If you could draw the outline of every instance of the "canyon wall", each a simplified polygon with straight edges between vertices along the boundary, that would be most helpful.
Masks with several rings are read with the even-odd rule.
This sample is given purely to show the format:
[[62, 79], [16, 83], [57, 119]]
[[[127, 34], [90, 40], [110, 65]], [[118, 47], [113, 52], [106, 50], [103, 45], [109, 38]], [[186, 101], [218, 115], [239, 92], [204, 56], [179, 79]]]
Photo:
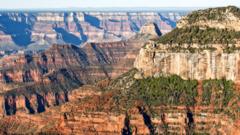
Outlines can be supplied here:
[[[240, 63], [239, 51], [232, 53], [223, 53], [215, 51], [209, 50], [205, 50], [200, 53], [178, 52], [169, 52], [167, 53], [157, 49], [151, 48], [150, 49], [142, 48], [140, 51], [139, 55], [136, 60], [134, 66], [140, 71], [142, 71], [145, 76], [159, 76], [163, 74], [167, 75], [174, 74], [178, 75], [185, 79], [207, 80], [208, 79], [220, 79], [225, 78], [228, 80], [239, 81], [240, 79], [239, 63]], [[151, 46], [150, 44], [147, 46]]]
[[[102, 98], [95, 92], [89, 95], [92, 99], [81, 99], [81, 97], [75, 96], [75, 102], [71, 102], [60, 106], [56, 106], [51, 109], [48, 109], [44, 112], [39, 114], [31, 115], [24, 113], [18, 112], [16, 116], [3, 117], [0, 122], [1, 133], [7, 133], [12, 134], [16, 133], [29, 134], [35, 133], [62, 134], [114, 134], [124, 134], [128, 133], [137, 134], [191, 134], [195, 133], [202, 134], [211, 134], [215, 135], [220, 134], [236, 135], [240, 132], [237, 123], [230, 118], [228, 115], [213, 113], [211, 109], [207, 107], [199, 108], [187, 108], [182, 106], [174, 107], [164, 107], [152, 108], [156, 112], [154, 116], [149, 114], [146, 109], [141, 107], [131, 108], [126, 114], [117, 112], [110, 112], [105, 109], [111, 109], [106, 106], [100, 106]], [[79, 94], [83, 97], [86, 96], [83, 94]], [[82, 93], [86, 90], [79, 92], [77, 93]], [[90, 93], [88, 90], [86, 93]]]
[[169, 33], [159, 38], [159, 40], [152, 41], [146, 44], [140, 51], [134, 65], [144, 76], [154, 76], [174, 74], [178, 75], [185, 79], [207, 80], [208, 79], [220, 79], [224, 78], [228, 80], [232, 80], [238, 82], [240, 79], [239, 63], [240, 33], [239, 26], [240, 14], [239, 16], [240, 11], [238, 7], [230, 6], [226, 7], [213, 8], [195, 11], [179, 20], [175, 29]]
[[160, 29], [162, 33], [166, 33], [172, 30], [176, 25], [176, 21], [186, 14], [185, 12], [173, 12], [169, 11], [165, 12], [79, 12], [67, 12], [0, 12], [0, 42], [2, 50], [19, 49], [22, 47], [27, 47], [32, 50], [44, 49], [49, 45], [58, 43], [59, 45], [64, 43], [78, 45], [82, 44], [87, 41], [91, 42], [118, 41], [123, 40], [129, 38], [139, 32], [142, 26], [147, 23], [156, 23]]
[[8, 115], [13, 115], [23, 108], [28, 108], [30, 114], [33, 114], [45, 111], [45, 108], [68, 102], [69, 98], [67, 97], [75, 95], [69, 94], [69, 92], [85, 84], [93, 84], [103, 79], [108, 80], [113, 79], [129, 70], [133, 67], [133, 63], [142, 45], [150, 38], [156, 38], [161, 35], [160, 31], [156, 25], [148, 23], [141, 28], [145, 29], [144, 33], [140, 33], [127, 40], [117, 42], [87, 43], [83, 44], [80, 48], [73, 45], [63, 45], [55, 44], [46, 50], [41, 52], [36, 53], [14, 54], [5, 57], [0, 60], [0, 71], [1, 101], [3, 108], [1, 108], [1, 114]]
[[25, 88], [16, 89], [17, 92], [12, 92], [14, 91], [7, 92], [3, 95], [0, 95], [0, 105], [1, 103], [0, 113], [1, 117], [15, 115], [31, 115], [41, 113], [46, 111], [53, 107], [61, 105], [66, 103], [70, 101], [73, 102], [80, 99], [84, 98], [88, 96], [100, 95], [101, 92], [94, 90], [97, 89], [92, 86], [87, 86], [87, 85], [80, 88], [79, 87], [78, 85], [74, 90], [73, 86], [71, 89], [61, 88], [56, 89], [56, 85], [55, 88], [52, 83], [51, 85], [51, 89], [47, 89], [48, 85], [39, 86], [42, 88], [38, 89], [37, 90], [36, 86], [32, 86], [32, 90], [30, 86]]
[[69, 45], [53, 45], [52, 47], [41, 53], [33, 54], [29, 54], [11, 55], [2, 59], [1, 60], [0, 65], [1, 74], [0, 72], [1, 83], [5, 83], [9, 84], [20, 83], [36, 82], [38, 83], [43, 81], [46, 82], [51, 82], [50, 75], [56, 72], [65, 72], [74, 76], [82, 83], [92, 83], [99, 80], [107, 78], [114, 78], [132, 68], [133, 63], [137, 55], [139, 50], [144, 43], [137, 41], [126, 41], [121, 42], [95, 43], [87, 43], [81, 48]]
[[[93, 83], [102, 79], [110, 79], [115, 78], [121, 74], [129, 70], [133, 67], [133, 63], [138, 53], [140, 48], [151, 38], [157, 38], [162, 35], [159, 29], [156, 24], [152, 23], [148, 23], [141, 28], [141, 32], [130, 38], [131, 39], [115, 42], [90, 42], [86, 43], [79, 47], [72, 45], [63, 45], [55, 44], [46, 50], [41, 52], [36, 53], [32, 53], [14, 54], [8, 56], [0, 59], [0, 83], [3, 84], [26, 83], [33, 82], [37, 83], [42, 82], [52, 82], [53, 80], [51, 76], [57, 73], [61, 73], [67, 78], [71, 77], [83, 84]], [[8, 86], [2, 85], [6, 88]], [[67, 75], [70, 77], [65, 76]]]

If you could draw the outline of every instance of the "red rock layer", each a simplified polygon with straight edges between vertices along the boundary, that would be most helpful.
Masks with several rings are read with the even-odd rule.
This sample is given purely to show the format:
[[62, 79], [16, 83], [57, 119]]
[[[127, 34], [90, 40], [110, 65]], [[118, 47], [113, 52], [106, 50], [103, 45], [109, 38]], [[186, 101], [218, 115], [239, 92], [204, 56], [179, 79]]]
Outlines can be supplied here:
[[4, 58], [1, 60], [0, 75], [0, 82], [12, 84], [10, 83], [33, 82], [42, 82], [40, 81], [48, 82], [51, 80], [45, 76], [61, 70], [67, 70], [73, 72], [76, 78], [77, 78], [83, 83], [87, 83], [97, 81], [101, 79], [108, 78], [113, 78], [127, 71], [133, 67], [133, 63], [136, 56], [139, 50], [143, 43], [136, 41], [124, 41], [122, 42], [96, 43], [87, 43], [81, 48], [76, 47], [68, 45], [54, 45], [50, 48], [44, 52], [31, 55], [15, 55]]
[[[190, 134], [194, 133], [211, 134], [222, 134], [237, 135], [239, 132], [239, 124], [237, 121], [233, 121], [230, 117], [224, 114], [219, 114], [211, 112], [209, 108], [200, 106], [193, 108], [187, 108], [183, 106], [173, 107], [158, 107], [152, 108], [158, 113], [153, 116], [149, 113], [147, 108], [141, 107], [135, 107], [130, 109], [127, 113], [111, 111], [111, 107], [107, 105], [107, 100], [111, 94], [103, 94], [105, 95], [98, 94], [94, 91], [90, 92], [95, 88], [87, 87], [87, 89], [78, 90], [72, 98], [72, 102], [49, 109], [43, 113], [35, 115], [29, 115], [25, 113], [18, 113], [17, 116], [9, 116], [1, 119], [0, 124], [1, 133], [7, 133], [11, 134], [18, 133], [23, 133], [34, 134], [38, 133], [79, 134], [85, 134], [89, 135], [94, 134], [120, 134], [130, 132], [134, 134], [148, 134], [152, 133], [157, 134]], [[81, 98], [87, 96], [90, 98]], [[100, 105], [104, 104], [104, 106]]]

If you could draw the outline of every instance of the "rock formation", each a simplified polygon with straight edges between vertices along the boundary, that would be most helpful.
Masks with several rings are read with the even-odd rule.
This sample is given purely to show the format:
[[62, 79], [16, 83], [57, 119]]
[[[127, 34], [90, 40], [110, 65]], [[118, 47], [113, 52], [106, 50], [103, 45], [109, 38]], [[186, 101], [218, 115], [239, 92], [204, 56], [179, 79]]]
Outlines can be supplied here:
[[156, 24], [152, 23], [147, 23], [149, 24], [145, 24], [140, 30], [140, 34], [148, 34], [154, 36], [156, 38], [160, 37], [161, 36], [161, 32]]
[[[28, 110], [30, 109], [29, 113], [35, 113], [45, 111], [45, 108], [50, 106], [62, 104], [68, 101], [69, 92], [85, 84], [93, 84], [98, 81], [105, 79], [107, 80], [115, 78], [121, 74], [126, 72], [133, 67], [133, 63], [141, 47], [149, 38], [154, 37], [156, 38], [156, 35], [152, 35], [152, 31], [146, 32], [135, 36], [129, 40], [117, 42], [87, 43], [80, 47], [81, 48], [71, 45], [54, 45], [45, 51], [33, 54], [23, 54], [11, 55], [1, 59], [0, 76], [2, 97], [3, 109], [2, 114], [13, 115], [21, 108], [27, 108], [21, 106], [27, 106]], [[25, 103], [19, 107], [15, 105]], [[39, 111], [39, 106], [43, 109]], [[50, 100], [49, 102], [48, 96]]]
[[[239, 134], [240, 120], [240, 95], [238, 89], [239, 37], [238, 30], [227, 27], [224, 29], [216, 27], [208, 27], [204, 25], [182, 26], [163, 36], [156, 39], [156, 28], [154, 32], [148, 31], [156, 25], [148, 25], [141, 30], [147, 35], [150, 32], [154, 38], [143, 46], [134, 64], [135, 68], [119, 76], [118, 71], [123, 71], [132, 67], [128, 63], [122, 64], [128, 60], [133, 63], [137, 49], [133, 45], [139, 46], [139, 42], [144, 43], [149, 36], [139, 34], [124, 42], [110, 43], [88, 43], [79, 48], [71, 46], [54, 46], [55, 48], [44, 52], [45, 56], [41, 57], [38, 53], [34, 57], [24, 56], [22, 60], [16, 60], [7, 65], [2, 66], [2, 71], [3, 83], [12, 85], [7, 87], [0, 98], [0, 104], [5, 107], [0, 111], [4, 114], [0, 121], [0, 133], [5, 134], [123, 134], [219, 134], [235, 135]], [[17, 80], [24, 81], [24, 86], [15, 88], [14, 90], [7, 90], [23, 83], [16, 83], [15, 77], [9, 76], [10, 67], [14, 66], [13, 62], [22, 63], [19, 67], [22, 71], [25, 64], [31, 69], [36, 69], [35, 74], [41, 71], [42, 76], [38, 82], [33, 76], [32, 70], [20, 74], [23, 78]], [[238, 8], [231, 7], [201, 10], [197, 18], [193, 19], [191, 14], [188, 16], [194, 25], [202, 15], [212, 17], [208, 12], [213, 13], [217, 12], [220, 17], [226, 13], [236, 15], [235, 11], [239, 11]], [[117, 78], [103, 80], [95, 84], [95, 86], [84, 85], [92, 75], [100, 79], [103, 76], [118, 76]], [[38, 112], [30, 116], [31, 112]], [[93, 25], [99, 27], [98, 23]], [[13, 95], [20, 92], [20, 95]], [[97, 19], [91, 17], [87, 19]], [[4, 60], [13, 59], [11, 57]], [[39, 64], [34, 64], [37, 60]], [[141, 40], [137, 39], [141, 36]], [[37, 84], [41, 84], [39, 88]]]
[[86, 41], [91, 42], [100, 42], [98, 41], [107, 42], [120, 41], [128, 38], [134, 35], [139, 32], [140, 28], [146, 23], [153, 22], [157, 24], [162, 33], [166, 33], [172, 30], [176, 25], [176, 21], [186, 14], [185, 12], [140, 12], [82, 12], [77, 12], [0, 12], [0, 26], [1, 24], [0, 33], [0, 44], [1, 50], [22, 49], [26, 47], [31, 50], [40, 50], [45, 48], [52, 44], [70, 44], [79, 45], [85, 43]]
[[[146, 76], [154, 76], [174, 74], [178, 75], [186, 79], [195, 79], [199, 80], [214, 79], [218, 79], [225, 78], [229, 80], [238, 81], [240, 80], [239, 71], [240, 67], [239, 66], [240, 59], [239, 58], [239, 49], [240, 45], [239, 43], [240, 39], [239, 32], [237, 23], [230, 27], [229, 25], [236, 22], [229, 23], [225, 23], [225, 21], [230, 21], [234, 18], [239, 20], [240, 18], [235, 11], [239, 14], [240, 10], [235, 7], [229, 7], [223, 8], [209, 9], [192, 13], [180, 21], [178, 27], [174, 30], [159, 39], [159, 41], [147, 43], [144, 48], [141, 49], [139, 54], [135, 62], [135, 67], [140, 71]], [[215, 16], [218, 20], [214, 21], [204, 20], [207, 15], [211, 16]], [[221, 20], [220, 16], [227, 17]], [[210, 21], [211, 22], [217, 24], [209, 25]], [[189, 22], [191, 19], [191, 23]], [[228, 15], [231, 14], [232, 16]], [[198, 16], [195, 18], [193, 17]], [[233, 35], [229, 36], [226, 35]]]
[[[239, 123], [233, 120], [230, 115], [214, 111], [218, 107], [205, 106], [197, 105], [193, 107], [181, 105], [177, 106], [172, 105], [152, 106], [151, 109], [144, 105], [143, 105], [142, 101], [137, 100], [139, 97], [130, 93], [137, 90], [127, 88], [129, 84], [134, 83], [136, 80], [132, 77], [136, 72], [131, 70], [130, 72], [113, 81], [106, 87], [111, 89], [104, 92], [96, 87], [84, 86], [77, 90], [72, 91], [69, 102], [60, 106], [49, 108], [43, 113], [31, 115], [31, 117], [23, 111], [24, 112], [18, 111], [16, 116], [11, 116], [3, 117], [0, 121], [1, 132], [4, 133], [15, 134], [13, 133], [32, 134], [42, 133], [49, 134], [122, 134], [126, 133], [141, 134], [191, 134], [195, 133], [202, 134], [225, 134], [236, 135], [239, 131]], [[203, 96], [199, 93], [196, 98]], [[125, 105], [131, 107], [126, 110]], [[231, 104], [235, 104], [233, 100]], [[118, 91], [119, 88], [123, 90]]]

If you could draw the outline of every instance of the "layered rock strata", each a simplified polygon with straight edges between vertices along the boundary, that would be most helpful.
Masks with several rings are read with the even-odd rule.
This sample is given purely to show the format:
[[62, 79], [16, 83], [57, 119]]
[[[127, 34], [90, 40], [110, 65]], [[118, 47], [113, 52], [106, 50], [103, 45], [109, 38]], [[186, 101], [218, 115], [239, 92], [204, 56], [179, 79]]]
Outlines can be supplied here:
[[[17, 133], [29, 134], [33, 133], [60, 134], [122, 134], [130, 133], [135, 134], [190, 134], [194, 133], [203, 134], [222, 134], [237, 135], [239, 131], [238, 124], [226, 115], [213, 113], [209, 107], [203, 107], [187, 108], [183, 106], [160, 107], [152, 108], [158, 113], [153, 116], [148, 112], [146, 108], [140, 107], [135, 107], [131, 109], [125, 114], [121, 112], [110, 112], [111, 104], [108, 108], [108, 103], [107, 99], [111, 99], [112, 97], [109, 98], [109, 93], [107, 97], [101, 97], [104, 95], [98, 95], [93, 93], [87, 96], [91, 98], [81, 99], [80, 97], [74, 96], [75, 100], [69, 103], [49, 109], [45, 112], [40, 114], [31, 115], [31, 117], [25, 113], [18, 113], [17, 116], [9, 116], [1, 119], [0, 124], [2, 134], [3, 132], [12, 134]], [[81, 95], [86, 95], [80, 93], [85, 91], [77, 91]], [[98, 106], [102, 104], [106, 104], [103, 106]]]
[[[155, 22], [160, 29], [162, 33], [166, 33], [172, 30], [176, 25], [176, 21], [186, 14], [185, 12], [117, 12], [81, 12], [75, 11], [77, 12], [0, 12], [0, 22], [1, 26], [0, 31], [0, 46], [2, 50], [20, 49], [23, 47], [28, 47], [28, 49], [33, 50], [45, 49], [48, 45], [55, 44], [70, 44], [79, 45], [85, 43], [86, 41], [91, 42], [107, 41], [109, 42], [118, 41], [122, 40], [127, 39], [139, 32], [140, 28], [145, 24]], [[11, 29], [16, 28], [18, 29]]]
[[[144, 74], [144, 76], [155, 76], [173, 74], [179, 75], [185, 79], [194, 79], [199, 80], [228, 78], [228, 80], [239, 81], [240, 78], [239, 73], [239, 49], [240, 45], [239, 43], [240, 39], [239, 28], [237, 23], [240, 18], [239, 14], [240, 10], [236, 7], [224, 7], [226, 8], [207, 9], [194, 12], [190, 14], [181, 20], [179, 22], [176, 29], [159, 39], [159, 41], [152, 41], [145, 45], [141, 50], [134, 64], [136, 68]], [[225, 23], [230, 21], [232, 23]], [[211, 25], [208, 23], [215, 23]], [[209, 17], [213, 18], [208, 19]]]
[[54, 44], [48, 49], [42, 52], [36, 53], [15, 54], [5, 57], [0, 60], [0, 82], [8, 84], [24, 83], [35, 82], [51, 82], [52, 78], [47, 76], [56, 72], [67, 73], [73, 76], [77, 79], [82, 83], [92, 83], [99, 80], [107, 78], [114, 78], [127, 71], [131, 69], [134, 61], [137, 55], [139, 50], [143, 45], [146, 42], [151, 38], [156, 38], [162, 35], [156, 24], [148, 24], [141, 27], [141, 32], [131, 38], [127, 40], [116, 42], [96, 42], [86, 43], [80, 47], [77, 47], [73, 45], [62, 45]]
[[[205, 50], [200, 53], [194, 53], [184, 52], [180, 53], [172, 52], [166, 52], [152, 48], [147, 49], [141, 49], [139, 54], [135, 62], [135, 67], [141, 71], [142, 71], [145, 76], [159, 76], [163, 74], [175, 74], [187, 79], [205, 80], [208, 79], [220, 79], [225, 78], [229, 80], [239, 81], [240, 79], [239, 63], [240, 63], [239, 51], [232, 53], [223, 53], [209, 50]], [[150, 44], [146, 47], [151, 46]]]

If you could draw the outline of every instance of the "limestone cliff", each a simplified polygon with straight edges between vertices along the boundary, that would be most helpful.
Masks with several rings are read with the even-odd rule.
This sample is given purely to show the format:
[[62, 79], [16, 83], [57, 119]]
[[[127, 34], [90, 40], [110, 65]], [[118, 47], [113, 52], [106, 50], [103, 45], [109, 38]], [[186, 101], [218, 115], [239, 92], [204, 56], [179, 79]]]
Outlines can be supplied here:
[[[154, 76], [174, 74], [178, 75], [186, 79], [195, 79], [199, 80], [212, 79], [218, 79], [225, 78], [230, 80], [239, 81], [240, 77], [239, 75], [240, 69], [239, 65], [240, 61], [239, 56], [239, 48], [240, 34], [238, 31], [238, 24], [229, 23], [225, 23], [225, 21], [230, 21], [232, 16], [228, 15], [230, 14], [234, 16], [236, 23], [239, 22], [239, 9], [235, 7], [227, 7], [221, 8], [211, 9], [196, 11], [179, 21], [178, 26], [176, 29], [160, 38], [156, 42], [153, 41], [147, 44], [141, 49], [139, 54], [134, 64], [136, 68], [146, 76]], [[214, 21], [215, 25], [211, 25], [207, 24], [212, 20], [203, 19], [208, 15], [210, 16], [214, 15], [218, 18], [222, 17], [224, 18]], [[199, 17], [194, 18], [195, 14]], [[230, 27], [229, 25], [233, 25]]]

